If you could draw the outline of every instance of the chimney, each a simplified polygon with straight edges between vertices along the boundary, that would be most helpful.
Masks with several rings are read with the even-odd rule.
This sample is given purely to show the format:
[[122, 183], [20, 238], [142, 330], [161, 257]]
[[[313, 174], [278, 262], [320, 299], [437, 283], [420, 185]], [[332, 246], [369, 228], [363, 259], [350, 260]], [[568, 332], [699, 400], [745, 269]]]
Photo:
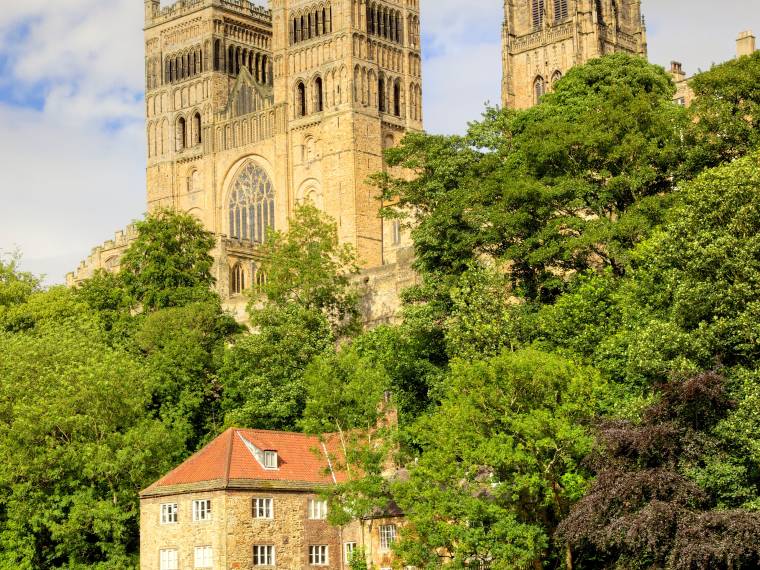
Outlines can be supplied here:
[[675, 61], [671, 61], [670, 73], [674, 81], [674, 82], [678, 83], [684, 81], [686, 77], [682, 67], [682, 63]]
[[753, 54], [756, 49], [756, 39], [752, 32], [753, 31], [745, 31], [740, 33], [736, 42], [737, 52], [737, 57], [740, 57]]

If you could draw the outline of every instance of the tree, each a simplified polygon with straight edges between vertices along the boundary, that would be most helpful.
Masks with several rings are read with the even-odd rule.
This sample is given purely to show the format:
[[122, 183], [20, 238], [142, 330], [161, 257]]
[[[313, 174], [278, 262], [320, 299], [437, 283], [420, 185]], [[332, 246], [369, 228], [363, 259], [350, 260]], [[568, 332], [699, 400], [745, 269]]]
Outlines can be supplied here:
[[40, 289], [40, 280], [30, 273], [20, 271], [19, 264], [21, 257], [18, 252], [14, 252], [8, 255], [4, 255], [0, 251], [0, 318], [2, 318], [2, 314], [6, 308], [24, 302], [31, 295]]
[[690, 86], [694, 91], [696, 98], [690, 110], [693, 120], [687, 133], [690, 140], [690, 153], [686, 168], [694, 173], [706, 168], [729, 162], [747, 154], [760, 145], [760, 92], [757, 87], [760, 80], [760, 53], [751, 54], [714, 67], [709, 71], [696, 75], [690, 82]]
[[136, 223], [138, 236], [122, 257], [120, 275], [129, 296], [147, 312], [162, 308], [180, 306], [195, 301], [212, 299], [214, 295], [211, 290], [214, 280], [211, 274], [213, 259], [209, 253], [215, 244], [213, 235], [204, 229], [201, 223], [190, 214], [164, 209], [152, 212], [142, 221]]
[[135, 357], [109, 344], [97, 322], [82, 303], [77, 303], [70, 291], [56, 290], [35, 295], [28, 313], [34, 316], [33, 327], [14, 332], [0, 332], [0, 451], [4, 460], [0, 468], [0, 568], [30, 570], [54, 568], [137, 568], [138, 551], [138, 492], [180, 460], [185, 448], [170, 429], [144, 412], [151, 401], [147, 385], [150, 374]]
[[226, 424], [251, 428], [295, 430], [306, 403], [306, 389], [303, 377], [304, 371], [312, 360], [332, 349], [334, 340], [330, 324], [321, 312], [303, 307], [295, 303], [289, 303], [282, 307], [270, 306], [257, 310], [255, 314], [255, 330], [252, 334], [241, 336], [225, 355], [224, 362], [219, 372], [224, 391], [222, 404]]
[[573, 68], [535, 108], [521, 112], [488, 110], [481, 122], [472, 124], [466, 137], [431, 137], [421, 134], [407, 136], [400, 147], [387, 151], [388, 164], [415, 173], [411, 178], [382, 175], [375, 178], [388, 200], [399, 198], [388, 214], [398, 216], [414, 211], [418, 224], [413, 231], [417, 255], [417, 267], [430, 281], [443, 282], [442, 289], [484, 256], [508, 263], [513, 292], [524, 299], [550, 302], [563, 291], [573, 272], [609, 267], [619, 276], [625, 271], [628, 250], [648, 236], [661, 221], [675, 175], [684, 155], [683, 132], [687, 125], [687, 113], [671, 102], [674, 87], [662, 69], [637, 58], [616, 54]]
[[698, 483], [725, 477], [727, 471], [733, 469], [732, 480], [743, 475], [743, 485], [756, 495], [758, 481], [756, 465], [748, 471], [746, 462], [731, 456], [729, 443], [716, 437], [712, 431], [734, 406], [725, 390], [723, 378], [714, 373], [705, 373], [685, 380], [673, 380], [661, 388], [662, 400], [647, 409], [641, 422], [609, 421], [602, 424], [599, 433], [600, 446], [591, 459], [597, 476], [588, 494], [572, 508], [570, 515], [559, 527], [558, 536], [573, 548], [578, 567], [687, 570], [695, 568], [726, 569], [756, 568], [760, 562], [760, 514], [727, 506], [717, 509], [720, 498], [716, 491]]
[[430, 569], [445, 561], [453, 568], [464, 568], [473, 561], [488, 564], [495, 570], [520, 568], [564, 556], [551, 543], [556, 525], [585, 491], [589, 476], [579, 462], [592, 448], [593, 438], [588, 425], [604, 402], [605, 386], [596, 373], [549, 354], [529, 350], [514, 353], [506, 352], [490, 359], [469, 363], [456, 361], [448, 378], [449, 388], [440, 408], [428, 417], [421, 418], [414, 432], [423, 449], [418, 461], [408, 466], [408, 477], [392, 483], [392, 497], [407, 515], [409, 525], [398, 548], [406, 563]]
[[324, 314], [336, 330], [353, 330], [357, 323], [358, 311], [358, 294], [350, 279], [359, 271], [351, 245], [339, 243], [337, 225], [312, 205], [297, 207], [287, 232], [270, 232], [261, 250], [263, 258], [260, 269], [266, 277], [266, 281], [255, 293], [248, 308], [254, 322], [259, 303], [263, 300], [270, 306], [283, 306], [294, 303], [305, 309], [319, 311]]

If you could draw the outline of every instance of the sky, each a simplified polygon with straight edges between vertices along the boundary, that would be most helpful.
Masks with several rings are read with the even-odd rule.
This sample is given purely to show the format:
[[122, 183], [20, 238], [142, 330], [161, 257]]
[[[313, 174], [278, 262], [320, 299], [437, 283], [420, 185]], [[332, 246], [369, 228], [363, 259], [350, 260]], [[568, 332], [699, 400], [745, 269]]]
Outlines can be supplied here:
[[[0, 13], [0, 253], [20, 250], [24, 269], [46, 276], [47, 283], [60, 283], [92, 247], [112, 237], [114, 232], [143, 214], [145, 207], [145, 147], [143, 121], [143, 7], [138, 0], [7, 0]], [[423, 41], [424, 123], [429, 133], [463, 133], [469, 121], [478, 119], [486, 103], [499, 103], [502, 5], [501, 0], [421, 0]], [[667, 67], [673, 59], [681, 61], [688, 74], [734, 57], [737, 33], [751, 28], [760, 36], [760, 0], [642, 0], [647, 23], [650, 61]]]

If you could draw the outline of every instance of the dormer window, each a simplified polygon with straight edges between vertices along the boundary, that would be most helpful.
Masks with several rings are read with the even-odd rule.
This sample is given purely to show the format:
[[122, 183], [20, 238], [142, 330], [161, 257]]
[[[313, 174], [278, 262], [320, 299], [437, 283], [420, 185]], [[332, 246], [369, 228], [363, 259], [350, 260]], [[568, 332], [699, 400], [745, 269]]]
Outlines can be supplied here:
[[263, 462], [265, 469], [278, 469], [278, 456], [276, 451], [264, 451], [264, 462]]

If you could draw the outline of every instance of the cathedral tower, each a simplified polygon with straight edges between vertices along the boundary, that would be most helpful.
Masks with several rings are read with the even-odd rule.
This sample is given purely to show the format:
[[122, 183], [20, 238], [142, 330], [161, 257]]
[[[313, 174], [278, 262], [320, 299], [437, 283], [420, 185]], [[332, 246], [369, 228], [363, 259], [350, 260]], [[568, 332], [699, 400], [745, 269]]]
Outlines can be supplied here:
[[640, 0], [504, 0], [504, 16], [502, 47], [503, 70], [502, 87], [502, 106], [521, 109], [534, 105], [546, 91], [551, 90], [553, 83], [572, 67], [609, 53], [622, 52], [647, 57], [647, 45]]
[[269, 228], [284, 229], [297, 204], [310, 202], [337, 221], [341, 242], [353, 244], [364, 267], [370, 268], [393, 262], [396, 250], [405, 244], [397, 227], [385, 225], [378, 215], [381, 205], [377, 189], [367, 184], [368, 176], [383, 169], [382, 150], [397, 143], [408, 130], [422, 130], [419, 0], [271, 0], [268, 8], [243, 0], [182, 0], [162, 9], [159, 0], [145, 0], [147, 183], [148, 209], [167, 206], [194, 213], [217, 238], [216, 267], [217, 287], [224, 298], [233, 299], [264, 276], [257, 275], [258, 247]]

